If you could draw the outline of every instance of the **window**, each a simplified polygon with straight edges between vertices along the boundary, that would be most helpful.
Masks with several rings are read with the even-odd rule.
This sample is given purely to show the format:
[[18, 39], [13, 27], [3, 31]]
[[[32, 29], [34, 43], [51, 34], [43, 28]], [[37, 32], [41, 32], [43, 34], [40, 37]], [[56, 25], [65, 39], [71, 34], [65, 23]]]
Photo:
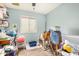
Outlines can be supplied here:
[[37, 31], [37, 27], [36, 24], [37, 26], [36, 22], [37, 23], [35, 18], [27, 17], [22, 17], [20, 21], [20, 32], [23, 33], [36, 33]]

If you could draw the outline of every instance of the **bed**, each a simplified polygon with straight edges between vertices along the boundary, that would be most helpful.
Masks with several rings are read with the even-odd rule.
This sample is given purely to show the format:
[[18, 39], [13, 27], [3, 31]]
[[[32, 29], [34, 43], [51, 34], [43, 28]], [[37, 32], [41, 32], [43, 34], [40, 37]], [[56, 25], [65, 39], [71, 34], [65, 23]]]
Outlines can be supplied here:
[[62, 37], [63, 43], [66, 39], [68, 41], [68, 45], [69, 44], [72, 46], [73, 50], [73, 52], [72, 53], [68, 53], [60, 49], [60, 50], [57, 51], [62, 54], [64, 56], [79, 56], [79, 36], [71, 35], [62, 35]]

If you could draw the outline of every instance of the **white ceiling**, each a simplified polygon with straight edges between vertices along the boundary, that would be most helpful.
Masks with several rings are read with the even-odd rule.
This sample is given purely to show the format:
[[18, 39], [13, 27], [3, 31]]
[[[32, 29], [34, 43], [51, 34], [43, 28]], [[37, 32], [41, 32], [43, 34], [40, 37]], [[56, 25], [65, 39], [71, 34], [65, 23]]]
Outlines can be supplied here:
[[10, 3], [6, 3], [5, 5], [10, 8], [19, 9], [29, 11], [35, 12], [43, 14], [47, 14], [48, 13], [54, 9], [62, 3], [36, 3], [35, 10], [33, 10], [33, 8], [32, 3], [20, 3], [20, 5], [18, 6], [13, 5]]

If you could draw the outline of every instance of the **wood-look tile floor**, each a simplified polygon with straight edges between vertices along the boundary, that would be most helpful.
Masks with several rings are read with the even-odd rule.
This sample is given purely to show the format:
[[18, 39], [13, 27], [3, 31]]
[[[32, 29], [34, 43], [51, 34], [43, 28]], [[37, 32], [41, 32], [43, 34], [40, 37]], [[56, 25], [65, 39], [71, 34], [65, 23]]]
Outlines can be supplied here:
[[53, 54], [49, 51], [51, 50], [46, 50], [46, 51], [42, 48], [38, 48], [30, 50], [23, 49], [19, 51], [18, 56], [53, 56]]

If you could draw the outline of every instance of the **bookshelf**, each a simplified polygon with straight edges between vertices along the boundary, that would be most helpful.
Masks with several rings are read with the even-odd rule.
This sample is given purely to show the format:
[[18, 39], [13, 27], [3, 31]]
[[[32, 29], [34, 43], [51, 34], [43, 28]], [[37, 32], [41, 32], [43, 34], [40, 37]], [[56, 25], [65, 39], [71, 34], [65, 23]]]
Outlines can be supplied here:
[[7, 19], [9, 16], [7, 9], [7, 7], [6, 7], [2, 4], [0, 4], [0, 27], [8, 27], [9, 23], [8, 25], [8, 20]]

